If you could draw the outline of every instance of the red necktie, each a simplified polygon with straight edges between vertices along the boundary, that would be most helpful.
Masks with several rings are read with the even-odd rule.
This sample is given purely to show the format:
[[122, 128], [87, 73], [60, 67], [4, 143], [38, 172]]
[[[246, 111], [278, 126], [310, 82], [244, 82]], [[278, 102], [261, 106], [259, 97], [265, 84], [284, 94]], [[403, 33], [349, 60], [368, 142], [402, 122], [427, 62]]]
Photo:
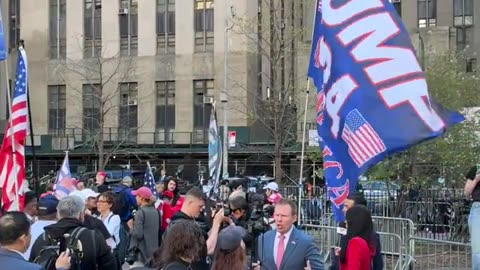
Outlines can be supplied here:
[[285, 240], [285, 235], [281, 234], [279, 237], [278, 247], [276, 257], [276, 263], [277, 269], [281, 269], [280, 268], [282, 261], [285, 249], [284, 238]]

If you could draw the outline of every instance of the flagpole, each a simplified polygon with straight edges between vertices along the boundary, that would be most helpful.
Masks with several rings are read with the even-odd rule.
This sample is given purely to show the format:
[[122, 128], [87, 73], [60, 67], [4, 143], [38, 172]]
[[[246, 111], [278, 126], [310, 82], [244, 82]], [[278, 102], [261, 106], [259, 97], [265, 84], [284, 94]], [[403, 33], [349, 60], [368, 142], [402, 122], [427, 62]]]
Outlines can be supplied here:
[[298, 219], [297, 224], [300, 225], [301, 219], [301, 207], [302, 203], [303, 187], [303, 182], [302, 184], [304, 170], [303, 169], [304, 165], [305, 151], [305, 145], [306, 129], [306, 125], [308, 109], [308, 102], [309, 96], [310, 82], [309, 78], [307, 78], [307, 82], [305, 99], [304, 116], [303, 122], [302, 143], [301, 157], [300, 166], [300, 175], [299, 182], [298, 209]]
[[[9, 79], [9, 75], [8, 62], [6, 58], [3, 62], [5, 67], [6, 80], [7, 88], [7, 102], [9, 113], [9, 129], [7, 132], [7, 136], [9, 136], [11, 141], [12, 149], [13, 173], [14, 171], [14, 181], [15, 193], [14, 202], [17, 202], [18, 210], [20, 210], [19, 200], [18, 195], [19, 191], [18, 186], [18, 170], [16, 160], [16, 147], [14, 137], [13, 119], [12, 110], [12, 102], [9, 82], [8, 77]], [[8, 181], [8, 178], [7, 178], [3, 188], [6, 189]], [[2, 192], [10, 192], [8, 189]], [[12, 205], [14, 204], [10, 204], [10, 206]], [[6, 209], [7, 211], [10, 209]]]
[[[28, 116], [30, 136], [31, 141], [32, 161], [32, 173], [33, 187], [34, 191], [38, 196], [38, 186], [37, 179], [35, 171], [36, 158], [35, 147], [34, 139], [33, 124], [31, 111], [30, 100], [30, 95], [28, 80], [28, 76], [27, 79], [27, 84], [26, 82], [27, 88], [27, 96]], [[21, 47], [25, 49], [25, 44], [24, 40], [20, 40]]]

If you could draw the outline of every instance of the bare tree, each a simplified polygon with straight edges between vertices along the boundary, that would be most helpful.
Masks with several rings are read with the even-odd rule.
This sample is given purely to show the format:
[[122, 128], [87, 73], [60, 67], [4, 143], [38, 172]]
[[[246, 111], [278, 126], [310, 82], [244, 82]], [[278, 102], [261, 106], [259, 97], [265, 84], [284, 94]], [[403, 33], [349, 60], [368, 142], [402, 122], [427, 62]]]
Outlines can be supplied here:
[[248, 104], [243, 104], [242, 108], [237, 108], [238, 111], [247, 114], [253, 122], [253, 132], [260, 130], [270, 138], [273, 145], [273, 155], [275, 167], [275, 176], [277, 181], [281, 180], [284, 175], [282, 168], [282, 154], [285, 148], [297, 142], [297, 126], [303, 112], [297, 108], [298, 101], [297, 97], [304, 92], [298, 86], [299, 79], [295, 71], [297, 47], [297, 43], [304, 31], [295, 24], [299, 20], [298, 11], [294, 6], [299, 4], [292, 0], [259, 0], [259, 12], [257, 18], [234, 16], [232, 31], [241, 36], [246, 38], [249, 52], [255, 56], [258, 62], [250, 70], [256, 70], [258, 89], [253, 89], [237, 81], [233, 86], [248, 91]]
[[[130, 144], [136, 144], [138, 124], [137, 116], [138, 83], [128, 83], [135, 81], [132, 76], [137, 76], [132, 58], [128, 57], [115, 57], [109, 58], [95, 57], [90, 59], [78, 60], [68, 60], [57, 69], [57, 73], [62, 79], [74, 92], [76, 104], [71, 108], [78, 110], [74, 119], [76, 128], [82, 130], [81, 134], [83, 143], [74, 147], [90, 147], [98, 156], [98, 169], [103, 171], [114, 155], [125, 152], [121, 149]], [[78, 84], [74, 85], [72, 81], [82, 81], [82, 87], [78, 89]], [[113, 124], [118, 116], [118, 124]]]

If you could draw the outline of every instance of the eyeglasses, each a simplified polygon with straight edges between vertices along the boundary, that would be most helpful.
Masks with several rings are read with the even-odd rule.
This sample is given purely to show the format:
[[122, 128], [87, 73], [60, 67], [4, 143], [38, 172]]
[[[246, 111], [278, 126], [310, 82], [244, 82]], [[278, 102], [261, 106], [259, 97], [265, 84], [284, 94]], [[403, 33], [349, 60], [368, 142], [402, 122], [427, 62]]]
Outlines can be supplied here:
[[104, 200], [97, 200], [97, 203], [106, 203], [111, 204], [111, 202]]

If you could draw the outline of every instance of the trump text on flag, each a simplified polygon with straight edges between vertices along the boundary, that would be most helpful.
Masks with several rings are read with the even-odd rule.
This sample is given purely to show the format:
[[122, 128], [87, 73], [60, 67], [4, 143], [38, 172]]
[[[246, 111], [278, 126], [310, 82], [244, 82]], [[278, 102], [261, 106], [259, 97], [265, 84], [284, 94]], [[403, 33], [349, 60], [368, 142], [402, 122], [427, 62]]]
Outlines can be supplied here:
[[463, 117], [459, 114], [445, 110], [430, 98], [424, 74], [417, 60], [409, 35], [391, 4], [386, 0], [318, 0], [315, 13], [314, 29], [308, 74], [317, 89], [316, 119], [320, 147], [322, 148], [324, 173], [337, 222], [343, 220], [342, 203], [356, 187], [359, 178], [369, 167], [378, 163], [388, 155], [405, 149], [413, 145], [442, 135], [447, 127], [462, 121]]

